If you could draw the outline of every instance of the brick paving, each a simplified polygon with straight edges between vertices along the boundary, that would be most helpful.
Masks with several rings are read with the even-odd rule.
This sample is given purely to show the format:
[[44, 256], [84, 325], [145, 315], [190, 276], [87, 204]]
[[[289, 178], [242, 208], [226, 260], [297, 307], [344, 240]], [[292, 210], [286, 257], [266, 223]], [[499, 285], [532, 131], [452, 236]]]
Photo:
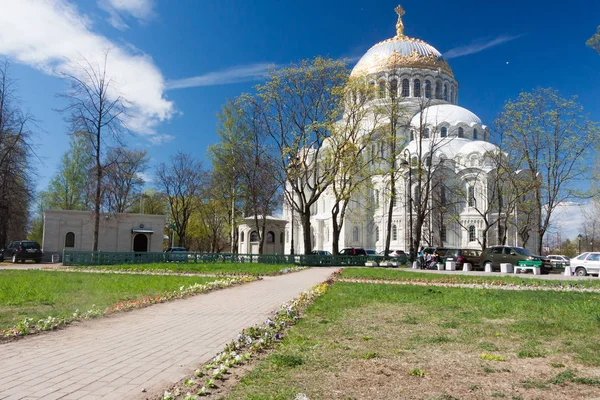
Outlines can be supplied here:
[[208, 361], [228, 343], [244, 328], [263, 321], [269, 312], [295, 297], [304, 290], [327, 279], [336, 268], [312, 268], [307, 270], [275, 277], [266, 277], [260, 281], [189, 298], [155, 305], [144, 309], [126, 312], [105, 318], [77, 323], [63, 330], [25, 338], [17, 341], [0, 345], [0, 399], [144, 399], [191, 374], [196, 367]]

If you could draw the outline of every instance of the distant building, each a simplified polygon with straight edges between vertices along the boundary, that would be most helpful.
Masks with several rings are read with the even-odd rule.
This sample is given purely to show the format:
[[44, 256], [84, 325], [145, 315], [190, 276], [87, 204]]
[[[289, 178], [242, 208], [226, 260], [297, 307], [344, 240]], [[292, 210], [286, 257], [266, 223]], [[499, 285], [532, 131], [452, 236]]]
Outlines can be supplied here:
[[[271, 216], [267, 216], [265, 234], [263, 238], [264, 245], [263, 248], [263, 254], [284, 254], [284, 242], [285, 228], [287, 221], [284, 219], [279, 219]], [[258, 233], [255, 228], [254, 220], [254, 216], [244, 218], [245, 223], [240, 225], [238, 229], [239, 235], [239, 254], [258, 254], [260, 241]]]
[[[116, 252], [163, 252], [164, 229], [166, 222], [166, 215], [155, 215], [120, 213], [102, 213], [100, 217], [98, 250]], [[79, 251], [91, 251], [93, 247], [94, 221], [94, 213], [89, 211], [55, 210], [45, 210], [43, 214], [44, 225], [42, 246], [45, 257], [49, 257], [53, 254], [62, 253], [63, 249]]]

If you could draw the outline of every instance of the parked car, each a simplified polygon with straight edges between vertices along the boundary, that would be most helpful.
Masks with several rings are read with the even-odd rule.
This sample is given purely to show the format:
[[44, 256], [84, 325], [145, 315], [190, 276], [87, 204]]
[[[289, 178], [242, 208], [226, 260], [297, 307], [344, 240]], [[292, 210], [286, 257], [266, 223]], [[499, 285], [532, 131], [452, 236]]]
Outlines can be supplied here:
[[434, 252], [436, 252], [439, 258], [437, 261], [443, 263], [445, 263], [445, 258], [446, 252], [450, 249], [446, 247], [428, 247], [423, 249], [424, 253], [430, 254], [434, 254]]
[[26, 260], [32, 260], [37, 263], [40, 263], [43, 255], [40, 245], [36, 241], [22, 240], [20, 241], [14, 241], [10, 243], [6, 248], [2, 249], [3, 260], [10, 259], [12, 263], [23, 262]]
[[368, 256], [379, 256], [379, 254], [376, 250], [372, 249], [366, 249], [366, 252]]
[[570, 258], [564, 255], [547, 255], [548, 260], [549, 258], [553, 268], [569, 266], [570, 264]]
[[349, 248], [344, 248], [340, 250], [339, 255], [350, 256], [366, 256], [367, 254], [366, 250], [362, 248], [356, 248], [353, 247]]
[[[387, 253], [387, 257], [393, 257], [395, 262], [396, 261], [402, 264], [406, 264], [408, 261], [408, 255], [402, 250], [391, 250]], [[385, 249], [378, 254], [382, 257], [386, 257], [385, 251]]]
[[473, 270], [482, 269], [484, 268], [480, 267], [480, 261], [482, 250], [478, 249], [448, 249], [445, 253], [445, 261], [455, 261], [457, 270], [462, 268], [466, 262], [472, 265]]
[[178, 262], [187, 261], [187, 249], [184, 247], [168, 247], [165, 251], [165, 259], [167, 262], [172, 261]]
[[574, 271], [575, 275], [580, 276], [584, 276], [594, 274], [600, 274], [600, 252], [587, 252], [581, 254], [574, 258], [570, 260], [570, 266]]
[[324, 250], [312, 250], [311, 253], [313, 255], [327, 256], [331, 256], [332, 254], [331, 252]]
[[532, 253], [532, 252], [524, 248], [519, 247], [501, 246], [493, 246], [485, 249], [482, 253], [480, 260], [480, 265], [485, 267], [486, 264], [492, 264], [492, 271], [500, 271], [500, 263], [509, 263], [516, 267], [519, 261], [536, 260], [542, 261], [541, 272], [543, 274], [549, 273], [552, 268], [552, 266], [549, 259]]

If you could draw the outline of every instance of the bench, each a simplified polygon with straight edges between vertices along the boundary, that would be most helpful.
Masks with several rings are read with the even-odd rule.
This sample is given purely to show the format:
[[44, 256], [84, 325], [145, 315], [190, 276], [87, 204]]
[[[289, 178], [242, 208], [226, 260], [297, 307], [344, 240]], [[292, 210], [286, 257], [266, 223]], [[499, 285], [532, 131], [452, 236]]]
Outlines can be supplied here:
[[535, 276], [536, 275], [541, 275], [542, 260], [522, 260], [518, 261], [517, 265], [514, 270], [515, 274], [519, 272], [519, 270], [524, 270], [531, 269]]

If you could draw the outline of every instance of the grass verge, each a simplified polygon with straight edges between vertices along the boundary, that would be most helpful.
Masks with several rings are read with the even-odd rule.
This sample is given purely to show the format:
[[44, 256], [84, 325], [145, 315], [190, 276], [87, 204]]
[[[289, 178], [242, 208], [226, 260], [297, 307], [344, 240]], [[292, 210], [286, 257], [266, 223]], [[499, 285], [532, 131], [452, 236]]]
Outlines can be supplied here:
[[213, 282], [219, 278], [178, 276], [136, 275], [123, 275], [27, 270], [2, 270], [0, 274], [0, 330], [11, 328], [18, 322], [26, 318], [33, 318], [34, 321], [51, 316], [58, 318], [71, 317], [76, 310], [88, 310], [92, 308], [102, 310], [119, 302], [161, 296], [170, 291], [178, 290], [183, 286]]
[[213, 274], [221, 274], [272, 275], [288, 272], [294, 267], [290, 265], [247, 263], [215, 263], [211, 264], [197, 263], [180, 263], [172, 262], [170, 263], [142, 264], [129, 264], [102, 266], [74, 266], [69, 268], [86, 270], [93, 269], [99, 270], [116, 271], [156, 272], [165, 272], [163, 271], [182, 273]]
[[569, 285], [576, 288], [600, 288], [600, 280], [586, 280], [578, 281], [568, 280], [562, 281], [528, 278], [524, 278], [513, 276], [479, 276], [481, 275], [474, 276], [454, 274], [439, 274], [405, 271], [396, 269], [382, 268], [344, 268], [338, 278], [351, 279], [386, 280], [395, 281], [425, 281], [447, 283], [472, 284], [508, 284], [545, 287], [543, 286], [559, 287], [563, 286], [568, 289]]
[[[270, 356], [261, 360], [228, 395], [227, 399], [440, 399], [509, 398], [579, 399], [600, 396], [600, 385], [595, 378], [600, 375], [600, 345], [595, 337], [600, 324], [598, 295], [592, 293], [515, 291], [364, 284], [337, 282], [307, 310], [306, 317], [290, 330], [286, 337]], [[557, 375], [557, 368], [566, 368], [570, 372]]]

